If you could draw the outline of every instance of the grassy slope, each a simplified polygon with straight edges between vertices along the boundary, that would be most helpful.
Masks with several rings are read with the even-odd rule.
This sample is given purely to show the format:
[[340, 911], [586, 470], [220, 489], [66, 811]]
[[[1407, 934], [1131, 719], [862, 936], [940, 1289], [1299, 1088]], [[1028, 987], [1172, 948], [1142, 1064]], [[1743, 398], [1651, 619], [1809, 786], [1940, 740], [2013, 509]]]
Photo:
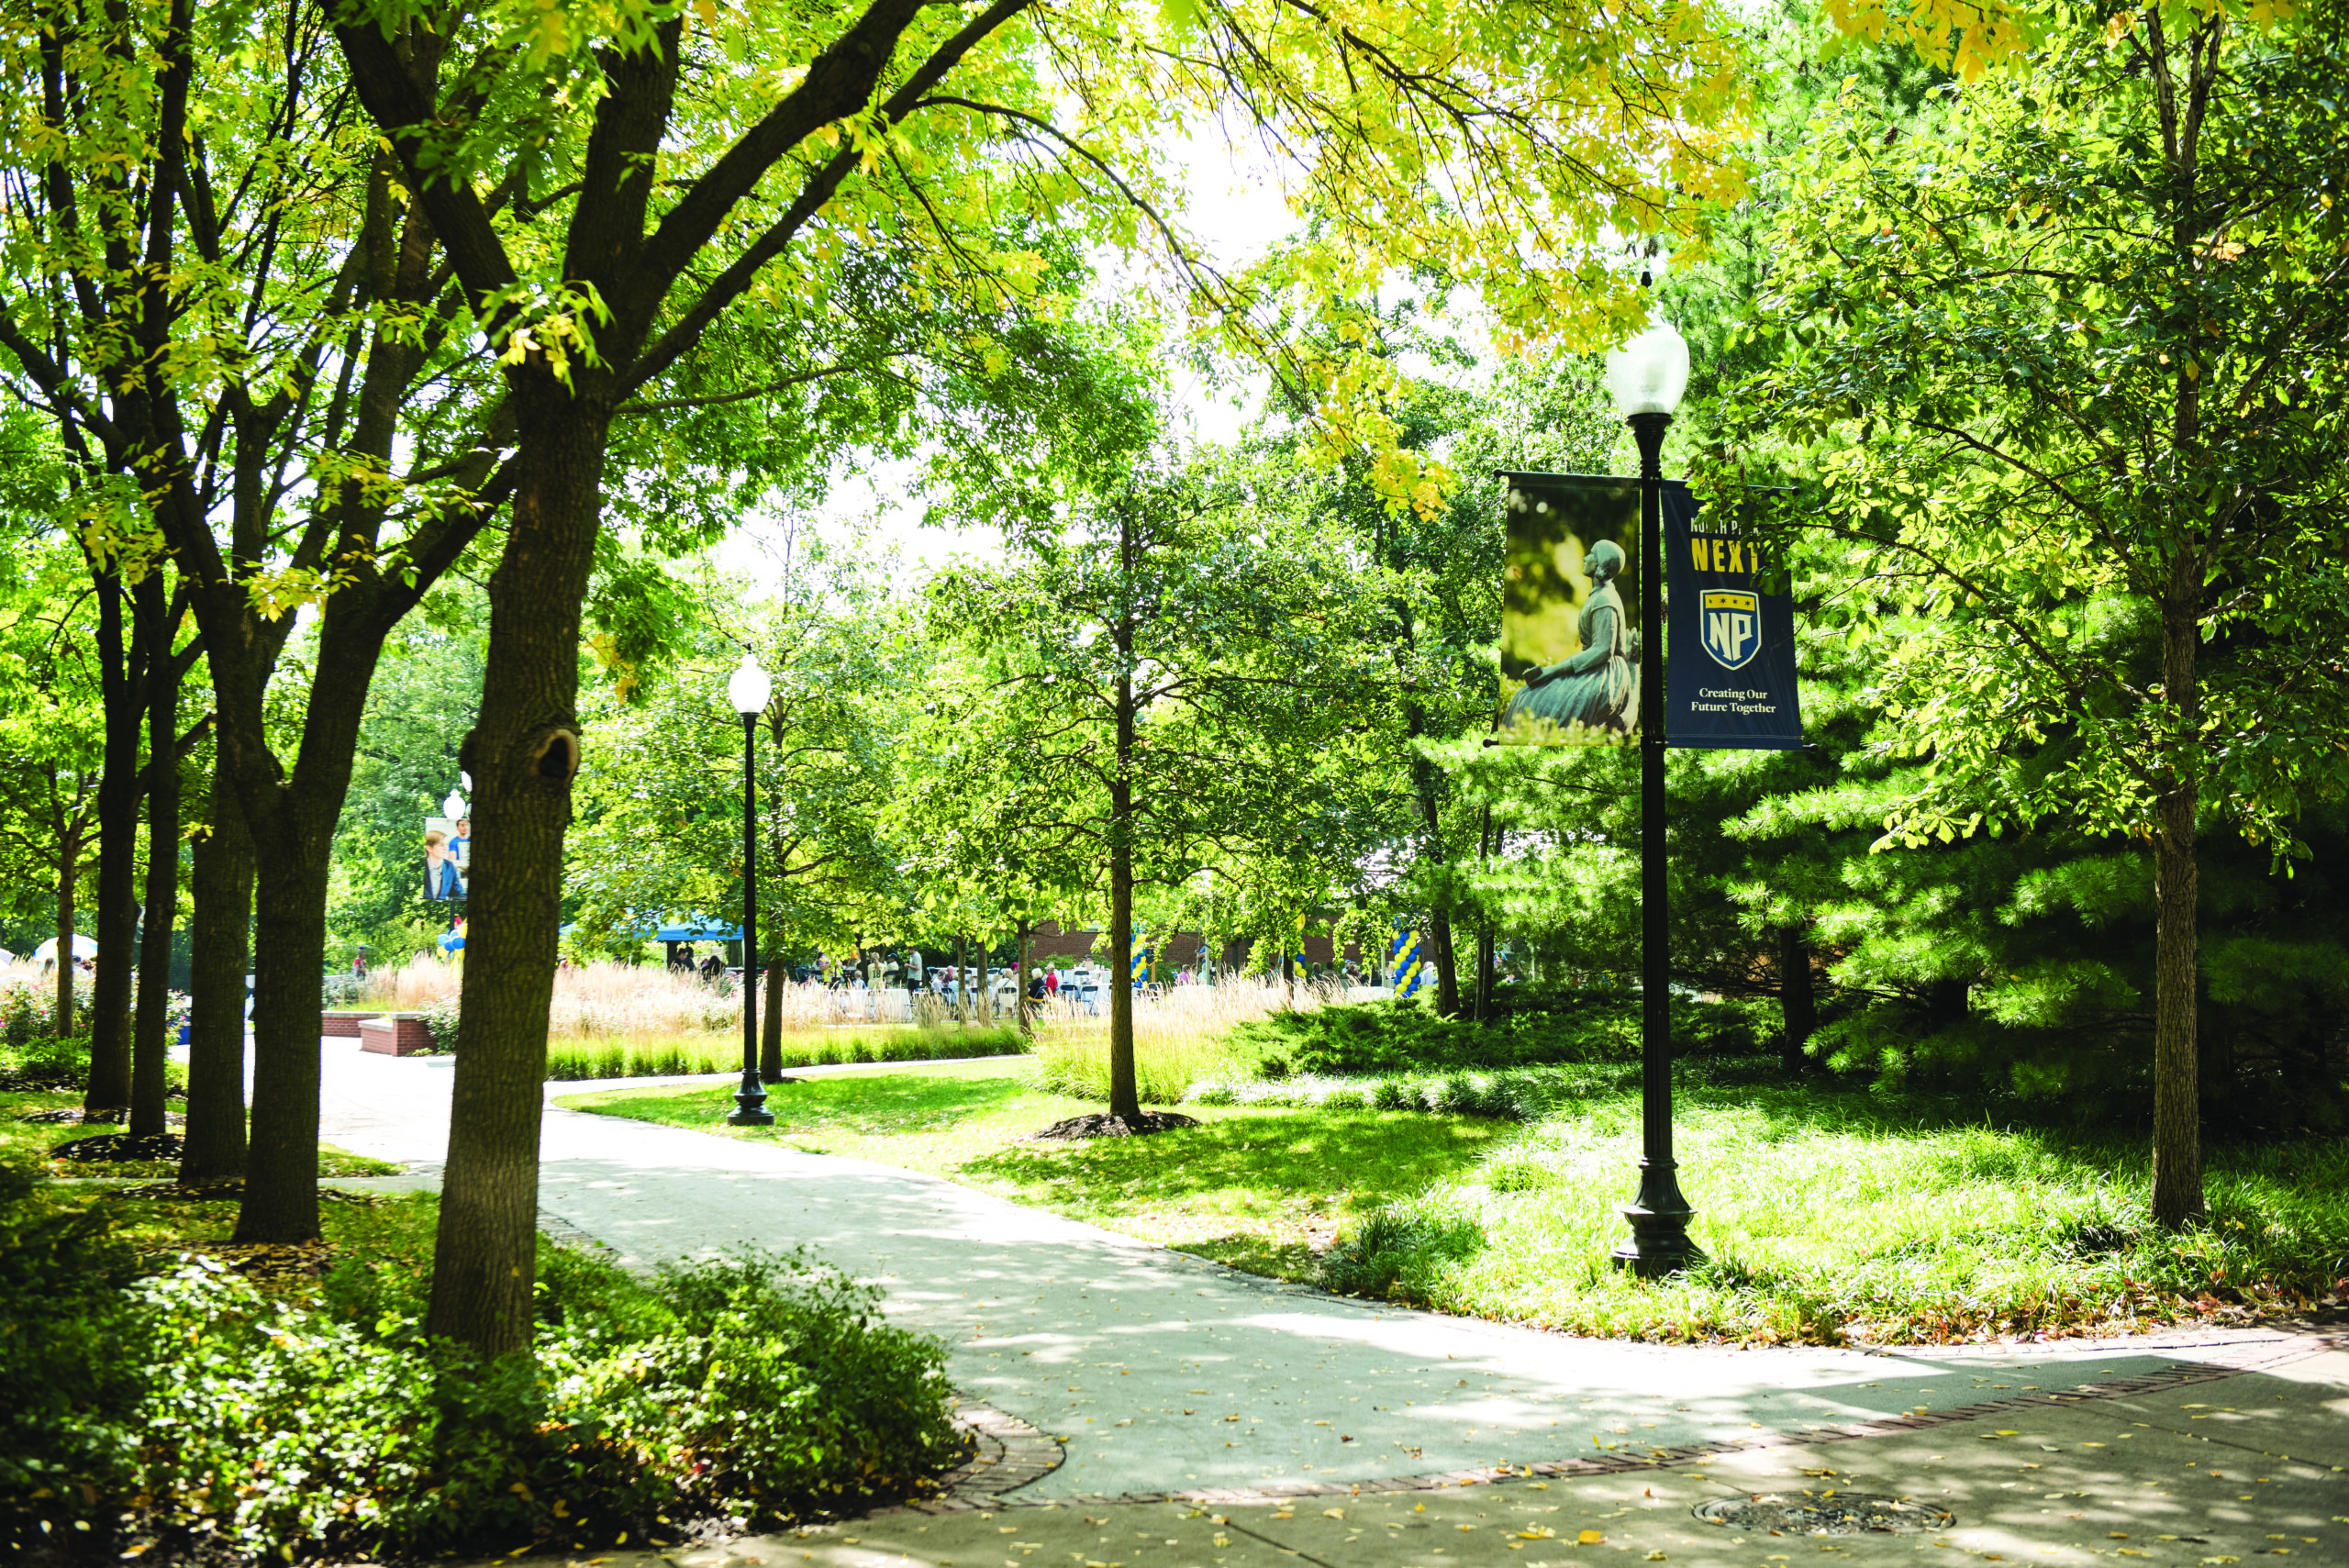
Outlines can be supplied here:
[[[75, 1162], [48, 1159], [50, 1149], [76, 1139], [125, 1131], [122, 1124], [28, 1122], [20, 1118], [46, 1110], [78, 1107], [83, 1096], [79, 1091], [0, 1094], [0, 1162], [36, 1164], [46, 1173], [59, 1178], [109, 1178], [169, 1179], [177, 1175], [177, 1162]], [[323, 1142], [319, 1147], [321, 1176], [340, 1177], [394, 1174], [405, 1170], [405, 1166], [357, 1155]]]
[[1040, 1127], [1100, 1107], [1032, 1088], [1033, 1063], [1014, 1059], [945, 1069], [810, 1079], [771, 1091], [768, 1105], [779, 1119], [773, 1129], [728, 1129], [718, 1119], [732, 1105], [725, 1090], [619, 1090], [562, 1097], [562, 1105], [917, 1169], [1251, 1270], [1297, 1280], [1314, 1277], [1315, 1253], [1341, 1225], [1469, 1164], [1509, 1130], [1502, 1125], [1465, 1118], [1373, 1112], [1316, 1113], [1246, 1108], [1196, 1107], [1202, 1127], [1156, 1138], [1067, 1143], [1027, 1141]]
[[1161, 1137], [1068, 1146], [1025, 1141], [1040, 1126], [1097, 1106], [1032, 1089], [1027, 1062], [954, 1070], [811, 1080], [774, 1095], [775, 1129], [747, 1132], [720, 1127], [721, 1092], [619, 1091], [566, 1098], [569, 1105], [912, 1167], [1267, 1273], [1331, 1282], [1447, 1310], [1603, 1334], [1777, 1340], [1947, 1340], [1987, 1333], [2123, 1329], [2188, 1318], [2240, 1303], [2294, 1306], [2349, 1287], [2349, 1141], [2210, 1151], [2210, 1226], [2179, 1237], [2161, 1237], [2143, 1225], [2148, 1173], [2137, 1141], [2077, 1141], [2046, 1130], [1954, 1123], [1925, 1108], [1890, 1109], [1852, 1091], [1726, 1077], [1687, 1086], [1678, 1098], [1678, 1154], [1707, 1266], [1660, 1284], [1622, 1276], [1606, 1262], [1637, 1178], [1637, 1094], [1604, 1088], [1532, 1126], [1403, 1112], [1193, 1107], [1206, 1126]]

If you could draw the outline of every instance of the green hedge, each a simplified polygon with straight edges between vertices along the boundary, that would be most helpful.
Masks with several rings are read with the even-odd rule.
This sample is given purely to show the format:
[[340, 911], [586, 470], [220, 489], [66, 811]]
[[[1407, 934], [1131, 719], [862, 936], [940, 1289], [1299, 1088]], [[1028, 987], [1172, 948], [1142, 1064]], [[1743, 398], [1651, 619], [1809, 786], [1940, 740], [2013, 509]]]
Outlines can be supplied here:
[[[1497, 1017], [1481, 1021], [1440, 1017], [1427, 999], [1416, 996], [1280, 1014], [1236, 1026], [1230, 1033], [1234, 1045], [1259, 1057], [1262, 1075], [1275, 1079], [1288, 1074], [1362, 1074], [1467, 1068], [1491, 1069], [1629, 1060], [1639, 1052], [1640, 996], [1626, 990], [1522, 993], [1502, 986]], [[1775, 1027], [1776, 1005], [1738, 1002], [1702, 1002], [1675, 997], [1673, 1012], [1675, 1052], [1750, 1052]]]

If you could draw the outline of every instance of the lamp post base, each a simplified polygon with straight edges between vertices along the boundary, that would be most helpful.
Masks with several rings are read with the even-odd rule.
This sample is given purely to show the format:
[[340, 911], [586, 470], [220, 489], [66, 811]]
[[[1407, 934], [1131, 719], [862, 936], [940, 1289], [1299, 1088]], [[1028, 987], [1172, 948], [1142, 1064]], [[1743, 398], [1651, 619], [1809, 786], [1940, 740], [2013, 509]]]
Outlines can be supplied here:
[[726, 1124], [735, 1126], [772, 1126], [776, 1118], [765, 1107], [766, 1095], [756, 1073], [745, 1073], [741, 1084], [735, 1095], [737, 1108], [725, 1118]]
[[1677, 1188], [1675, 1162], [1642, 1161], [1642, 1177], [1639, 1195], [1633, 1204], [1620, 1210], [1631, 1229], [1632, 1236], [1611, 1252], [1612, 1262], [1644, 1277], [1660, 1277], [1687, 1269], [1706, 1256], [1688, 1238], [1687, 1228], [1695, 1212]]

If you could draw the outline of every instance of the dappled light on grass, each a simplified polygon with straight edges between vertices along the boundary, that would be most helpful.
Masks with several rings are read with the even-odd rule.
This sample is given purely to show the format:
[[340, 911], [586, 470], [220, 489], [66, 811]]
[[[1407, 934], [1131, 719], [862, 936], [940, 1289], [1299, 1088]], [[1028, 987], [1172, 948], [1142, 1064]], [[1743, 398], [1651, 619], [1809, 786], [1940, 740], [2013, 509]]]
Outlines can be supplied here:
[[2114, 1142], [2072, 1143], [2048, 1131], [1905, 1122], [1847, 1093], [1784, 1089], [1683, 1094], [1675, 1130], [1682, 1187], [1698, 1211], [1691, 1233], [1708, 1260], [1687, 1276], [1653, 1284], [1614, 1271], [1607, 1256], [1624, 1232], [1617, 1209], [1634, 1191], [1639, 1144], [1635, 1096], [1594, 1103], [1517, 1131], [1482, 1163], [1375, 1218], [1343, 1238], [1330, 1262], [1330, 1281], [1343, 1289], [1581, 1332], [1682, 1339], [1889, 1343], [2154, 1327], [2247, 1304], [2300, 1306], [2334, 1289], [2349, 1268], [2349, 1147], [2336, 1141], [2250, 1153], [2211, 1151], [2212, 1224], [2199, 1231], [2163, 1236], [2145, 1218], [2150, 1173], [2141, 1149]]
[[[2147, 1161], [2136, 1142], [2074, 1141], [2054, 1131], [1968, 1124], [1831, 1085], [1785, 1085], [1751, 1062], [1690, 1062], [1678, 1104], [1678, 1159], [1707, 1262], [1687, 1276], [1642, 1282], [1610, 1264], [1638, 1178], [1637, 1090], [1613, 1067], [1561, 1073], [1560, 1097], [1526, 1124], [1485, 1117], [1312, 1106], [1186, 1106], [1204, 1125], [1148, 1138], [1039, 1144], [1032, 1134], [1089, 1103], [1038, 1090], [1033, 1062], [804, 1082], [770, 1095], [779, 1127], [751, 1135], [923, 1171], [1257, 1272], [1451, 1311], [1599, 1335], [1759, 1342], [1941, 1342], [2000, 1335], [2110, 1331], [2320, 1299], [2349, 1275], [2349, 1145], [2338, 1140], [2210, 1151], [2210, 1223], [2167, 1236], [2146, 1224]], [[722, 1093], [622, 1092], [577, 1101], [715, 1131], [730, 1103]]]
[[809, 1080], [771, 1090], [767, 1104], [779, 1119], [773, 1129], [729, 1129], [720, 1119], [732, 1103], [722, 1091], [617, 1091], [564, 1097], [560, 1103], [921, 1170], [1130, 1234], [1286, 1278], [1311, 1278], [1317, 1256], [1348, 1218], [1415, 1193], [1448, 1173], [1464, 1169], [1508, 1129], [1505, 1125], [1475, 1118], [1373, 1112], [1305, 1114], [1283, 1109], [1199, 1107], [1201, 1126], [1143, 1137], [1063, 1142], [1034, 1140], [1044, 1126], [1098, 1106], [1037, 1089], [1031, 1062]]

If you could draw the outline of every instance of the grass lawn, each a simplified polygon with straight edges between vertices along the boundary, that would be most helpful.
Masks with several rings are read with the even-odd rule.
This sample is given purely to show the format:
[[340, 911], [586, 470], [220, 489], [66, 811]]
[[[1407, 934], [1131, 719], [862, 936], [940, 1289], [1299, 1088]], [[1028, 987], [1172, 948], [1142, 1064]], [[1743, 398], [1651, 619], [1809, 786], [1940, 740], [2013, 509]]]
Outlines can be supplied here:
[[[42, 1112], [79, 1108], [83, 1095], [78, 1091], [0, 1093], [0, 1162], [32, 1164], [49, 1175], [61, 1178], [104, 1178], [171, 1179], [177, 1175], [177, 1162], [78, 1162], [49, 1158], [51, 1148], [81, 1138], [127, 1130], [127, 1124], [83, 1124], [25, 1120]], [[321, 1176], [342, 1177], [396, 1174], [406, 1167], [355, 1154], [324, 1143], [319, 1146]]]
[[2349, 1304], [2349, 1140], [2206, 1150], [2209, 1224], [2166, 1236], [2144, 1221], [2150, 1173], [2143, 1140], [1995, 1124], [1976, 1107], [1885, 1103], [1850, 1087], [1785, 1084], [1759, 1063], [1693, 1063], [1677, 1098], [1677, 1156], [1705, 1264], [1668, 1282], [1637, 1281], [1609, 1263], [1637, 1176], [1639, 1103], [1628, 1073], [1591, 1072], [1570, 1097], [1531, 1124], [1413, 1112], [1280, 1106], [1184, 1107], [1205, 1125], [1156, 1137], [1067, 1145], [1030, 1141], [1038, 1128], [1099, 1105], [1040, 1091], [1027, 1062], [810, 1080], [773, 1094], [774, 1129], [725, 1129], [726, 1091], [623, 1090], [566, 1097], [562, 1104], [915, 1168], [1262, 1273], [1469, 1314], [1595, 1334], [1761, 1342], [1943, 1342], [2006, 1334], [2110, 1331], [2255, 1310], [2337, 1310]]
[[1066, 1143], [1030, 1141], [1034, 1131], [1062, 1118], [1100, 1109], [1099, 1105], [1038, 1090], [1033, 1062], [1015, 1060], [811, 1079], [770, 1089], [774, 1129], [729, 1129], [719, 1119], [732, 1108], [731, 1089], [634, 1089], [562, 1096], [558, 1104], [912, 1168], [1255, 1272], [1300, 1281], [1316, 1278], [1318, 1254], [1344, 1225], [1471, 1164], [1514, 1129], [1502, 1123], [1399, 1112], [1309, 1112], [1260, 1107], [1186, 1107], [1203, 1126], [1157, 1137]]

